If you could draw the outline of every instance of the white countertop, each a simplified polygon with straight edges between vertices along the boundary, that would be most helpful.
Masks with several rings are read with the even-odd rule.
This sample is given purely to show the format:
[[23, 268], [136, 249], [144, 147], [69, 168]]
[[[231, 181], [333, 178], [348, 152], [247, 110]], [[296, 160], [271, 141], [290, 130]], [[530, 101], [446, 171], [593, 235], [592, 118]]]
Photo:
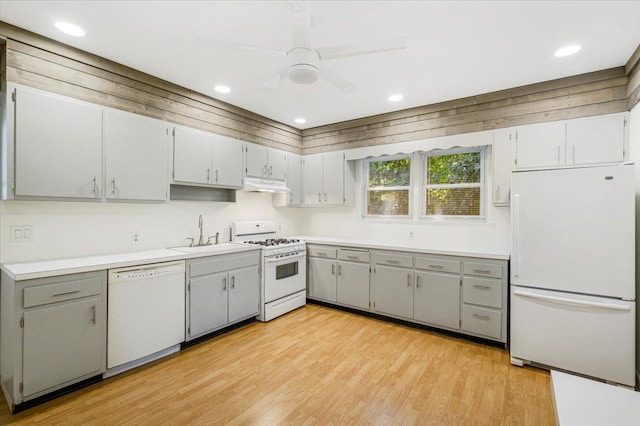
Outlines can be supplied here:
[[223, 244], [219, 246], [211, 246], [211, 251], [203, 251], [192, 253], [187, 253], [171, 248], [95, 256], [79, 258], [73, 258], [6, 264], [1, 264], [0, 268], [11, 278], [16, 281], [85, 272], [155, 263], [169, 261], [178, 260], [256, 250], [260, 250], [260, 247], [248, 245], [234, 244]]
[[473, 249], [468, 247], [460, 248], [445, 248], [429, 247], [422, 243], [386, 242], [371, 240], [310, 236], [295, 236], [299, 239], [308, 243], [332, 245], [338, 245], [350, 247], [376, 249], [402, 251], [442, 255], [447, 255], [502, 260], [509, 260], [510, 256], [508, 252], [495, 251], [482, 249]]
[[556, 371], [551, 371], [551, 379], [557, 423], [561, 426], [568, 425], [640, 425], [640, 392]]

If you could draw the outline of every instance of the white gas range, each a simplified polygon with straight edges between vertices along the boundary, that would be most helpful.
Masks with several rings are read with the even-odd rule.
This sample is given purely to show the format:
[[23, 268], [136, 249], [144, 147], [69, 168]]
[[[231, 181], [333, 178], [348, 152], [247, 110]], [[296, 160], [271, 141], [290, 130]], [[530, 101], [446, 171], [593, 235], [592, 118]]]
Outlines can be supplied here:
[[306, 304], [306, 245], [304, 241], [289, 239], [277, 238], [278, 225], [272, 221], [242, 221], [232, 223], [233, 241], [262, 246], [261, 255], [261, 306], [260, 313], [256, 318], [260, 321], [266, 322]]

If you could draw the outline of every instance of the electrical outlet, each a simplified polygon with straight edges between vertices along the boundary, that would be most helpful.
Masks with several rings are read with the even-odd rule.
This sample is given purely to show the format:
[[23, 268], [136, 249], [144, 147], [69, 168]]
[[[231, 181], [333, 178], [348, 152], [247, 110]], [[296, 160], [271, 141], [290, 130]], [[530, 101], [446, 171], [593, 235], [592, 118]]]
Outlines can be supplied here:
[[28, 225], [27, 226], [23, 225], [22, 226], [18, 225], [11, 225], [10, 228], [10, 242], [34, 242], [34, 226]]
[[139, 243], [140, 239], [140, 232], [138, 231], [132, 231], [131, 236], [131, 242], [135, 244]]
[[413, 231], [409, 231], [409, 239], [412, 240], [414, 239], [414, 233]]

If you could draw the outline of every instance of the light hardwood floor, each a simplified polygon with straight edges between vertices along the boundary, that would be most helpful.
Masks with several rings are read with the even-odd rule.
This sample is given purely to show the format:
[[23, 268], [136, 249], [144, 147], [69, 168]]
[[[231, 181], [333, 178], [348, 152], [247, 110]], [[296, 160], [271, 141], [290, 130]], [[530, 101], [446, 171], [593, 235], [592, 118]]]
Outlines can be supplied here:
[[254, 323], [194, 346], [150, 365], [112, 378], [12, 416], [3, 399], [0, 411], [0, 424], [103, 424], [107, 425], [214, 424], [354, 424], [549, 425], [555, 422], [548, 372], [529, 367], [521, 368], [510, 365], [508, 351], [432, 332], [378, 320], [316, 305], [309, 305], [268, 323]]

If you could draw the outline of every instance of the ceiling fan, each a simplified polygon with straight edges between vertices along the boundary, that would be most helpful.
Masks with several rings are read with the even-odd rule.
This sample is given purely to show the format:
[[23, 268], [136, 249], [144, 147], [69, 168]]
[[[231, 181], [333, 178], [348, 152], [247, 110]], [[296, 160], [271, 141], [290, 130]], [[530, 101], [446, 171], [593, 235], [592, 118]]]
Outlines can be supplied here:
[[286, 58], [286, 64], [260, 86], [260, 90], [271, 90], [287, 78], [293, 83], [306, 85], [311, 84], [322, 78], [340, 90], [345, 93], [355, 90], [355, 86], [350, 82], [327, 66], [325, 62], [330, 60], [348, 57], [406, 49], [406, 37], [400, 36], [343, 45], [318, 48], [312, 47], [310, 37], [311, 22], [310, 5], [310, 0], [290, 0], [286, 2], [292, 39], [292, 48], [285, 51], [235, 43], [219, 40], [204, 40], [208, 44], [215, 47], [253, 52], [265, 53]]

